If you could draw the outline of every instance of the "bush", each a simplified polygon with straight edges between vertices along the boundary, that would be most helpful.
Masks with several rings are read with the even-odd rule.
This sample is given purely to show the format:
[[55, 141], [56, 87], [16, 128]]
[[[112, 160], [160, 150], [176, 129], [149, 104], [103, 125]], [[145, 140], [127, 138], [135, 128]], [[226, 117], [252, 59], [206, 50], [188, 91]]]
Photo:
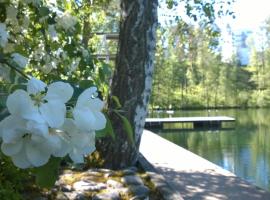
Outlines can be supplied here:
[[3, 200], [7, 199], [10, 200], [21, 200], [23, 199], [21, 195], [27, 186], [27, 183], [30, 183], [31, 177], [29, 171], [24, 170], [24, 171], [19, 169], [14, 166], [9, 158], [0, 153], [0, 199]]

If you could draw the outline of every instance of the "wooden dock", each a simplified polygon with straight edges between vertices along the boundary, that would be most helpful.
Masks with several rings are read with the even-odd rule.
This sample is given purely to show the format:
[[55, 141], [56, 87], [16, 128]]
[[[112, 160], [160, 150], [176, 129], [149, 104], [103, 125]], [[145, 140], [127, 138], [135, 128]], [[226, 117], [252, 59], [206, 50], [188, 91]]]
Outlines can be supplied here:
[[[259, 188], [238, 177], [234, 174], [226, 170], [179, 146], [167, 140], [152, 132], [145, 130], [142, 135], [139, 150], [148, 163], [140, 161], [145, 161], [139, 158], [139, 160], [146, 172], [154, 183], [159, 183], [155, 185], [161, 193], [166, 195], [164, 199], [169, 200], [181, 200], [182, 198], [186, 200], [270, 200], [270, 192]], [[160, 176], [167, 182], [170, 187], [166, 193], [167, 186], [160, 181], [158, 182], [154, 180], [161, 179]], [[180, 194], [183, 197], [176, 197]], [[146, 166], [150, 162], [150, 167]], [[151, 165], [155, 169], [150, 169]], [[159, 176], [156, 178], [153, 176]]]
[[175, 123], [191, 123], [193, 124], [193, 128], [210, 128], [208, 127], [215, 128], [221, 128], [223, 122], [234, 122], [235, 120], [234, 118], [225, 116], [210, 116], [206, 117], [182, 117], [162, 118], [146, 118], [145, 124], [145, 128], [163, 128], [164, 126], [164, 124]]

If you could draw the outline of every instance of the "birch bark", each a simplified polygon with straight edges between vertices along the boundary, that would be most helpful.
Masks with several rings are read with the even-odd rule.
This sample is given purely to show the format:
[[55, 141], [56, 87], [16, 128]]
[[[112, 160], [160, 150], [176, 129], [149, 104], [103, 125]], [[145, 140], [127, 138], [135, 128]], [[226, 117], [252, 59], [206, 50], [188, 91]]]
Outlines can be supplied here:
[[[152, 82], [152, 78], [154, 67], [154, 57], [156, 41], [157, 17], [157, 12], [158, 0], [121, 0], [121, 17], [119, 39], [119, 43], [116, 61], [116, 68], [114, 72], [111, 89], [111, 95], [118, 97], [122, 105], [123, 115], [130, 121], [134, 134], [134, 138], [135, 144], [132, 145], [129, 141], [122, 122], [118, 116], [112, 113], [110, 115], [116, 136], [116, 140], [114, 141], [110, 138], [105, 138], [97, 141], [97, 148], [105, 162], [105, 167], [116, 169], [122, 168], [133, 165], [136, 163], [138, 156], [138, 150], [147, 112], [147, 108], [151, 92]], [[109, 100], [109, 108], [113, 108], [113, 104], [112, 100]]]

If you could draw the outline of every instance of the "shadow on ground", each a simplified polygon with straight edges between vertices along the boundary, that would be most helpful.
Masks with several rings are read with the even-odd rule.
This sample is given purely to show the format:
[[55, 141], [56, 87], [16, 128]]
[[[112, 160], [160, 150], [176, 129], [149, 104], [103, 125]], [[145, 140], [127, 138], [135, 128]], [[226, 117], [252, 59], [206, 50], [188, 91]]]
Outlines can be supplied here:
[[270, 193], [255, 186], [250, 184], [238, 177], [232, 176], [225, 176], [217, 174], [213, 171], [208, 170], [202, 173], [200, 172], [176, 172], [170, 168], [158, 167], [157, 170], [162, 173], [170, 185], [178, 191], [185, 200], [201, 200], [205, 199], [232, 200], [260, 200], [270, 200]]

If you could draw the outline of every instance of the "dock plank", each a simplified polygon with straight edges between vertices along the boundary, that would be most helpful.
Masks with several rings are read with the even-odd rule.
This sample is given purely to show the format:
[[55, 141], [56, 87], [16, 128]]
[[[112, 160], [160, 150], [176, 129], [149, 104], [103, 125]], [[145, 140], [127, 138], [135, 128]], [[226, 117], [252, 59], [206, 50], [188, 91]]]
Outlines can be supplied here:
[[157, 170], [158, 174], [162, 175], [168, 183], [175, 191], [180, 193], [185, 200], [263, 200], [270, 199], [270, 193], [258, 187], [251, 184], [228, 171], [181, 147], [149, 131], [145, 130], [142, 135], [140, 147], [140, 152], [153, 166]]
[[184, 122], [182, 123], [189, 122], [205, 122], [218, 121], [231, 122], [235, 121], [235, 118], [224, 116], [209, 116], [205, 117], [181, 117], [163, 118], [146, 118], [145, 122], [148, 123], [156, 122], [167, 123], [171, 123]]
[[234, 118], [225, 116], [209, 116], [205, 117], [181, 117], [161, 118], [146, 118], [145, 123], [145, 128], [163, 128], [164, 123], [165, 124], [172, 123], [193, 123], [193, 128], [197, 129], [200, 128], [205, 128], [209, 127], [216, 128], [222, 128], [222, 123], [225, 122], [234, 122], [235, 120]]

